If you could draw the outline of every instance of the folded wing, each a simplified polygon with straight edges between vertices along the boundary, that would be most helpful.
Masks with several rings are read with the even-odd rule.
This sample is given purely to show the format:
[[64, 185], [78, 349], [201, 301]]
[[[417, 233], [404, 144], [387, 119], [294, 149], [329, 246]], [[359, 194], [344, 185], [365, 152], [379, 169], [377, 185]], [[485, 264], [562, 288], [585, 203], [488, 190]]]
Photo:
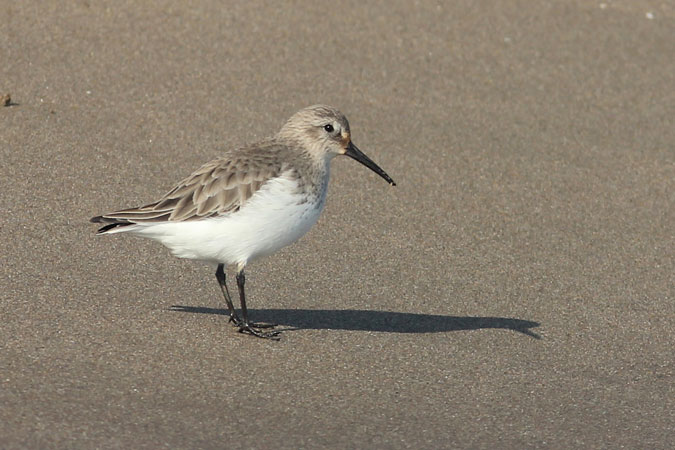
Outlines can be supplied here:
[[230, 158], [217, 159], [207, 163], [182, 181], [158, 201], [140, 207], [121, 210], [92, 218], [91, 222], [107, 224], [97, 231], [102, 234], [114, 228], [137, 224], [176, 221], [186, 221], [226, 214], [237, 211], [269, 180], [279, 175], [281, 171], [281, 165], [274, 165], [267, 157], [260, 160]]

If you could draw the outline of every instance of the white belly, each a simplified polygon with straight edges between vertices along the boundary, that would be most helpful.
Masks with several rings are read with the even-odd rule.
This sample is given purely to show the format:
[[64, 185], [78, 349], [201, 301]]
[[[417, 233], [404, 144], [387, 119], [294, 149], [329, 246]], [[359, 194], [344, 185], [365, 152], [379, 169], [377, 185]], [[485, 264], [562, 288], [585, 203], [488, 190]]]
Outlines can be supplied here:
[[240, 210], [220, 217], [182, 222], [169, 222], [147, 225], [130, 230], [135, 234], [157, 240], [170, 249], [174, 256], [217, 263], [244, 265], [259, 257], [268, 255], [294, 242], [304, 235], [316, 222], [325, 204], [327, 179], [321, 193], [313, 202], [297, 194], [297, 186], [292, 179], [283, 176], [267, 183], [248, 200]]

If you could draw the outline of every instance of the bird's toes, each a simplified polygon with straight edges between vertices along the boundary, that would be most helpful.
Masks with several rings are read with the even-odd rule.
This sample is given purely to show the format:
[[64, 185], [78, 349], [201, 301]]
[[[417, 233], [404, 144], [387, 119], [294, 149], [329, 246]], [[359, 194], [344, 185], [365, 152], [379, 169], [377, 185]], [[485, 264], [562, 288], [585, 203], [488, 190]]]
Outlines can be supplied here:
[[256, 328], [264, 328], [262, 329], [269, 328], [274, 328], [279, 325], [278, 324], [272, 323], [253, 322], [249, 324], [251, 325], [249, 326]]
[[239, 328], [240, 333], [250, 334], [250, 335], [265, 339], [280, 340], [280, 332], [278, 331], [264, 332], [259, 329], [251, 324], [242, 324]]
[[234, 314], [235, 315], [230, 315], [229, 322], [234, 324], [235, 326], [240, 327], [243, 323], [241, 319], [240, 319], [238, 315]]

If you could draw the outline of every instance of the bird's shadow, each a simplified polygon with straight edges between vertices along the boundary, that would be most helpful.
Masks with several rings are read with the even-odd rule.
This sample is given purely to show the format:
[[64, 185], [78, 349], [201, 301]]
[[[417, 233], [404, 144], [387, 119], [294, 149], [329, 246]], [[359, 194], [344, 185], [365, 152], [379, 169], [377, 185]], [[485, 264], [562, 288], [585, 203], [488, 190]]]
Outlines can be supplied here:
[[[365, 310], [319, 310], [297, 309], [250, 309], [249, 314], [253, 320], [262, 322], [275, 323], [288, 328], [282, 331], [309, 329], [319, 330], [324, 329], [362, 331], [405, 333], [429, 333], [486, 329], [502, 329], [515, 331], [537, 339], [542, 338], [530, 329], [540, 326], [538, 322], [512, 318], [495, 317], [452, 316]], [[229, 312], [225, 309], [178, 305], [174, 305], [169, 308], [173, 311], [208, 314], [215, 314], [228, 316]]]

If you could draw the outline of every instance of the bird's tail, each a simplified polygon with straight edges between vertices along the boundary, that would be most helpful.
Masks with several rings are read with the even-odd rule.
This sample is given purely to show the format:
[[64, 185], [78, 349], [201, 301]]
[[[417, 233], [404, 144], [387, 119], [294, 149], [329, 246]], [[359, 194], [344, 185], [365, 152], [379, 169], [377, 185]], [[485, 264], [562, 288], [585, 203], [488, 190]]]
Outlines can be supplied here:
[[105, 225], [99, 228], [96, 234], [98, 235], [103, 234], [110, 234], [125, 231], [130, 231], [126, 228], [136, 224], [126, 219], [114, 218], [103, 216], [96, 216], [92, 218], [91, 217], [90, 222], [95, 223], [100, 223]]

